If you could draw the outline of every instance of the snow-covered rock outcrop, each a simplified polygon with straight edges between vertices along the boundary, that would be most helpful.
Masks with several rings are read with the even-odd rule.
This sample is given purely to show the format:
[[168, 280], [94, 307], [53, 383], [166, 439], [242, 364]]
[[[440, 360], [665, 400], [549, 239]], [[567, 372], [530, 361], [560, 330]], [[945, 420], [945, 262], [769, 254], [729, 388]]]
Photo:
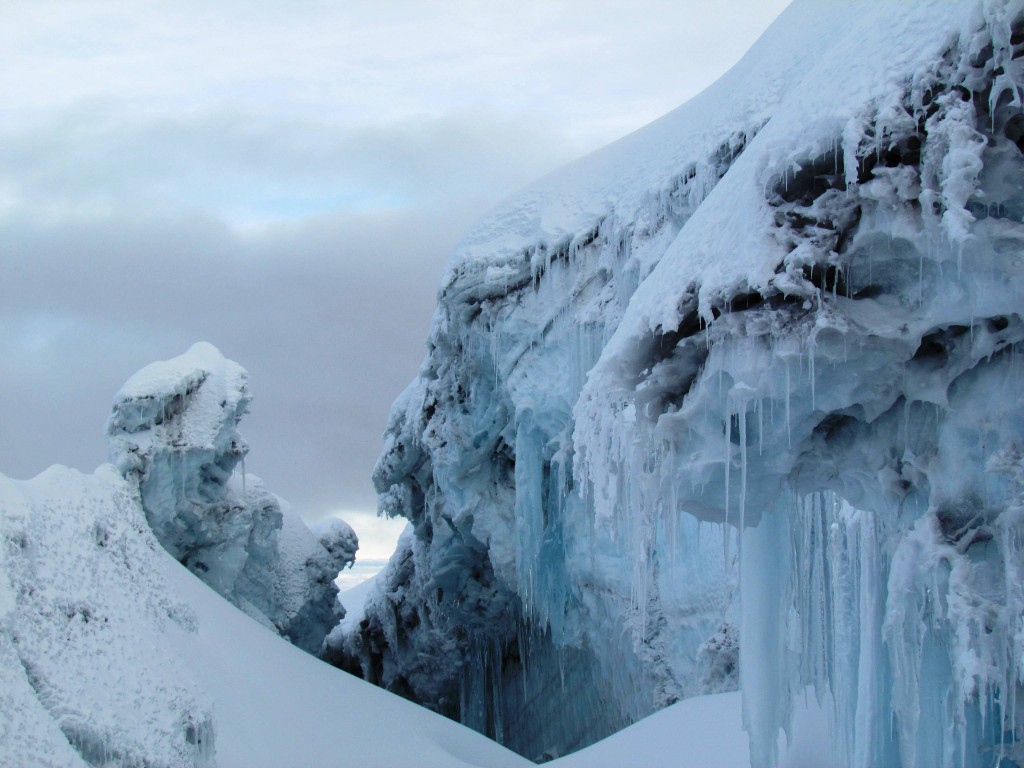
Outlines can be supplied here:
[[797, 0], [734, 69], [704, 94], [648, 127], [538, 183], [483, 220], [463, 241], [446, 270], [422, 374], [396, 403], [375, 477], [383, 511], [414, 524], [357, 627], [332, 635], [331, 654], [372, 680], [459, 719], [534, 758], [565, 753], [680, 698], [740, 685], [753, 764], [773, 766], [794, 698], [807, 692], [828, 710], [832, 763], [843, 766], [1024, 765], [1024, 722], [1016, 704], [1024, 677], [1024, 516], [1024, 401], [1020, 355], [1024, 346], [1024, 3], [1014, 0], [833, 3]]
[[146, 517], [158, 540], [172, 555], [233, 604], [309, 652], [319, 654], [325, 636], [343, 615], [334, 581], [340, 569], [353, 564], [358, 543], [354, 531], [338, 519], [316, 537], [282, 499], [269, 492], [258, 478], [244, 473], [244, 458], [249, 448], [236, 429], [250, 402], [246, 371], [209, 344], [201, 342], [179, 357], [151, 364], [132, 376], [117, 393], [106, 428], [111, 461], [138, 490]]

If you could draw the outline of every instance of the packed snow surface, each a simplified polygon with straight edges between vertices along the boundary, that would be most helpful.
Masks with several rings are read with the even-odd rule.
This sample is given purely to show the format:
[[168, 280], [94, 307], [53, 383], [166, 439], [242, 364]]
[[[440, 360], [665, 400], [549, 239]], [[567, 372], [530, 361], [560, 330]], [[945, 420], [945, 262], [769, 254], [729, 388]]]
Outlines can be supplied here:
[[[672, 705], [591, 746], [547, 764], [551, 768], [622, 768], [627, 765], [642, 768], [741, 768], [750, 764], [748, 744], [742, 729], [742, 701], [739, 692], [694, 697]], [[827, 717], [813, 697], [797, 700], [792, 736], [782, 745], [784, 754], [779, 768], [831, 768], [827, 738]]]
[[566, 755], [679, 700], [739, 688], [752, 766], [786, 764], [797, 699], [810, 697], [821, 712], [829, 760], [838, 767], [1024, 765], [1024, 713], [1017, 704], [1023, 673], [1024, 388], [1024, 4], [1018, 0], [796, 1], [735, 68], [702, 95], [644, 129], [542, 180], [483, 219], [460, 243], [445, 273], [422, 372], [396, 402], [375, 476], [382, 511], [413, 523], [361, 613], [329, 636], [327, 653], [335, 662], [476, 728], [534, 759]]

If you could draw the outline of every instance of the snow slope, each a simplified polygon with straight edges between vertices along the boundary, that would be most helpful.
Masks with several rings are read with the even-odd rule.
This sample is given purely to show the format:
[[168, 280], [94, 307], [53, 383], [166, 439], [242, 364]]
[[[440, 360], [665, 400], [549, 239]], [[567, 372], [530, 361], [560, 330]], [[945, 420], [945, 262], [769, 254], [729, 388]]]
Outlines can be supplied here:
[[749, 752], [742, 728], [742, 708], [739, 693], [733, 692], [692, 698], [672, 705], [586, 748], [547, 764], [552, 768], [621, 768], [626, 765], [647, 768], [734, 768], [749, 765]]
[[796, 0], [735, 68], [702, 95], [646, 128], [542, 180], [489, 215], [460, 243], [445, 273], [422, 373], [396, 402], [375, 476], [382, 510], [414, 524], [356, 626], [330, 635], [331, 652], [375, 682], [413, 697], [535, 758], [566, 754], [681, 699], [740, 686], [752, 765], [779, 764], [779, 734], [791, 727], [795, 701], [809, 686], [827, 707], [829, 759], [842, 766], [1022, 764], [1023, 593], [1021, 589], [1024, 415], [1020, 358], [1024, 336], [1024, 4], [1017, 0]]
[[229, 604], [164, 551], [148, 528], [135, 490], [109, 465], [90, 475], [55, 466], [30, 481], [0, 480], [0, 765], [21, 768], [98, 765], [217, 766], [223, 768], [365, 766], [521, 766], [530, 764], [474, 732], [328, 666], [299, 650]]
[[530, 763], [474, 732], [312, 658], [266, 630], [228, 604], [190, 574], [165, 558], [169, 586], [196, 611], [198, 628], [195, 633], [173, 628], [168, 642], [188, 666], [212, 701], [217, 742], [217, 765], [226, 768], [278, 768], [282, 766], [360, 766], [386, 768], [394, 766], [495, 766], [524, 766]]

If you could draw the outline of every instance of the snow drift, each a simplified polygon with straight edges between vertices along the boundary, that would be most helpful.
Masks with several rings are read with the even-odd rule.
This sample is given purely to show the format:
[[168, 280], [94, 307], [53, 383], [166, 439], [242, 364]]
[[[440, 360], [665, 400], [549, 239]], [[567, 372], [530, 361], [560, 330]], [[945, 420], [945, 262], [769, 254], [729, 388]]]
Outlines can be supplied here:
[[335, 662], [478, 729], [532, 758], [553, 757], [579, 748], [676, 700], [740, 686], [752, 764], [774, 766], [798, 694], [811, 695], [826, 711], [834, 765], [1015, 765], [1024, 761], [1017, 699], [1024, 676], [1024, 590], [1021, 586], [1024, 415], [1019, 354], [1024, 334], [1024, 4], [1015, 0], [834, 3], [798, 0], [723, 80], [667, 117], [542, 181], [484, 219], [460, 244], [445, 273], [422, 373], [395, 404], [375, 478], [382, 511], [413, 523], [359, 622], [331, 635], [328, 653]]

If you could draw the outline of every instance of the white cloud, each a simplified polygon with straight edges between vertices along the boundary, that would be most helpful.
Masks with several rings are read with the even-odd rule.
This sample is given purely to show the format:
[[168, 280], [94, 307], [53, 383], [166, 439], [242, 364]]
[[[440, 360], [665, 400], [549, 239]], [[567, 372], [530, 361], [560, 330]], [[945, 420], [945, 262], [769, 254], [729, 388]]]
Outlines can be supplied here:
[[495, 202], [501, 195], [573, 156], [572, 149], [551, 125], [484, 114], [464, 114], [365, 128], [346, 128], [314, 121], [302, 123], [282, 117], [247, 118], [229, 113], [137, 120], [110, 107], [78, 106], [52, 116], [51, 122], [0, 131], [0, 191], [7, 190], [8, 209], [33, 218], [109, 218], [121, 212], [169, 215], [182, 212], [204, 213], [238, 225], [289, 220], [340, 212], [471, 206]]
[[108, 0], [89, 3], [45, 1], [7, 4], [0, 13], [0, 47], [3, 51], [5, 111], [14, 115], [100, 98], [114, 98], [141, 115], [190, 115], [226, 110], [245, 115], [284, 115], [341, 125], [370, 126], [464, 112], [544, 115], [588, 148], [603, 143], [658, 116], [708, 84], [745, 50], [785, 1], [721, 0], [712, 10], [704, 0], [638, 0], [632, 3], [554, 0], [474, 2], [406, 0], [282, 3], [133, 2]]

